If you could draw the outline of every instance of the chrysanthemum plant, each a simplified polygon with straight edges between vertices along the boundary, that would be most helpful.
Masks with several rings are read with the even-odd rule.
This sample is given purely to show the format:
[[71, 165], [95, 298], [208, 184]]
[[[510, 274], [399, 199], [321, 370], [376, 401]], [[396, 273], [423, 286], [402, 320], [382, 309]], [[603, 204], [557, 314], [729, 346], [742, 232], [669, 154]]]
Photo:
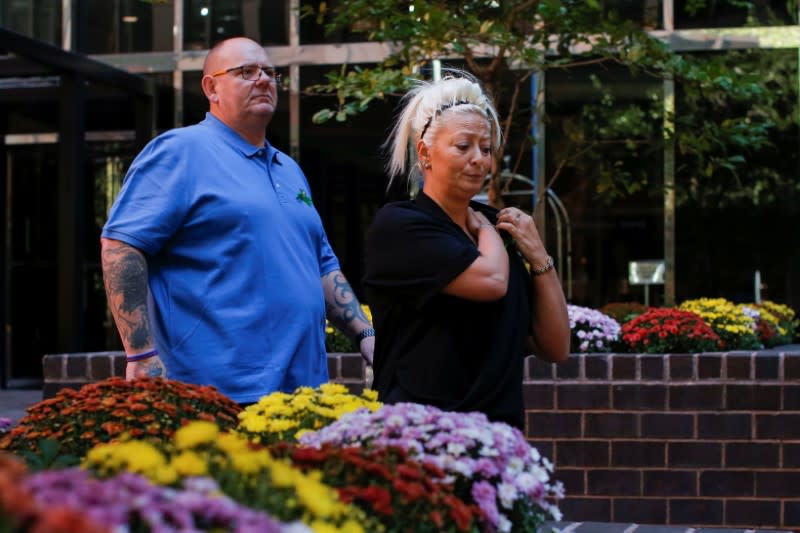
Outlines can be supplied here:
[[800, 322], [794, 310], [788, 306], [783, 304], [779, 304], [768, 300], [763, 300], [760, 305], [755, 306], [767, 315], [769, 320], [773, 319], [777, 320], [777, 326], [774, 328], [778, 338], [770, 339], [769, 346], [775, 346], [785, 344], [791, 344], [800, 330]]
[[321, 482], [317, 474], [306, 475], [287, 461], [273, 457], [266, 448], [249, 442], [244, 436], [232, 432], [222, 433], [214, 423], [198, 421], [178, 429], [172, 441], [158, 443], [140, 440], [103, 444], [91, 449], [81, 465], [99, 478], [111, 478], [124, 471], [140, 475], [157, 484], [178, 488], [191, 479], [210, 479], [228, 497], [252, 509], [263, 511], [284, 522], [302, 521], [314, 530], [348, 533], [362, 533], [376, 530], [370, 519], [360, 510], [342, 501], [335, 490]]
[[696, 313], [708, 324], [721, 339], [721, 350], [744, 350], [761, 349], [762, 345], [756, 333], [756, 322], [734, 303], [722, 298], [702, 298], [684, 301], [678, 308]]
[[156, 378], [142, 378], [128, 381], [116, 377], [83, 386], [80, 390], [63, 389], [54, 397], [37, 403], [27, 409], [27, 413], [9, 433], [0, 439], [0, 448], [20, 454], [24, 451], [36, 452], [42, 440], [54, 440], [60, 445], [61, 453], [83, 457], [87, 451], [97, 444], [129, 437], [159, 441], [170, 438], [178, 428], [193, 420], [213, 421], [225, 429], [233, 429], [237, 423], [237, 414], [242, 410], [237, 404], [212, 387], [193, 385], [171, 380]]
[[692, 353], [719, 350], [721, 345], [720, 337], [695, 313], [672, 308], [654, 308], [622, 325], [622, 340], [629, 351], [643, 353]]
[[360, 395], [351, 394], [343, 384], [327, 383], [317, 388], [301, 387], [291, 394], [276, 392], [263, 397], [256, 403], [248, 407], [239, 414], [240, 422], [237, 430], [254, 442], [267, 444], [281, 441], [294, 442], [298, 436], [307, 431], [316, 430], [335, 421], [344, 414], [360, 409], [375, 410], [382, 405], [377, 399], [377, 393], [373, 390], [367, 389]]
[[88, 517], [82, 510], [69, 507], [64, 500], [53, 502], [49, 505], [38, 502], [34, 494], [26, 484], [28, 473], [24, 464], [16, 457], [7, 453], [0, 452], [0, 532], [7, 533], [45, 532], [52, 533], [106, 533], [108, 530]]
[[610, 352], [619, 339], [620, 325], [616, 320], [596, 310], [571, 304], [567, 306], [571, 334], [570, 339], [570, 349], [572, 353], [585, 353]]
[[556, 504], [563, 496], [563, 487], [560, 482], [550, 482], [553, 465], [526, 441], [522, 432], [503, 423], [491, 423], [482, 413], [462, 413], [446, 412], [430, 406], [408, 403], [381, 406], [375, 413], [362, 410], [345, 415], [337, 421], [315, 432], [309, 432], [300, 437], [300, 445], [319, 448], [323, 446], [359, 446], [375, 449], [398, 447], [417, 460], [445, 471], [445, 481], [454, 483], [456, 495], [469, 505], [476, 505], [480, 512], [480, 528], [485, 531], [516, 532], [534, 532], [548, 519], [561, 520], [561, 514]]
[[344, 447], [325, 445], [319, 448], [290, 446], [282, 443], [271, 448], [276, 454], [289, 457], [294, 465], [306, 471], [317, 471], [321, 473], [322, 481], [338, 490], [341, 498], [358, 506], [379, 521], [384, 533], [478, 533], [480, 512], [476, 505], [469, 505], [456, 495], [454, 485], [445, 481], [445, 473], [441, 468], [409, 458], [406, 452], [396, 447]]

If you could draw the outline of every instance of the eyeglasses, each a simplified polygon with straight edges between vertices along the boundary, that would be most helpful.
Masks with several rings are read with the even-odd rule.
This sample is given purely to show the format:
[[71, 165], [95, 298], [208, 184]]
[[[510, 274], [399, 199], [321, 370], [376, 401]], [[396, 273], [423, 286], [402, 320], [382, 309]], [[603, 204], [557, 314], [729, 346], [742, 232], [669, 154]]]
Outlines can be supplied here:
[[281, 75], [276, 72], [275, 68], [270, 66], [248, 65], [243, 65], [222, 70], [209, 75], [215, 77], [223, 75], [234, 71], [239, 70], [241, 76], [244, 80], [251, 81], [256, 81], [260, 79], [262, 73], [268, 78], [272, 80], [276, 83], [280, 82]]

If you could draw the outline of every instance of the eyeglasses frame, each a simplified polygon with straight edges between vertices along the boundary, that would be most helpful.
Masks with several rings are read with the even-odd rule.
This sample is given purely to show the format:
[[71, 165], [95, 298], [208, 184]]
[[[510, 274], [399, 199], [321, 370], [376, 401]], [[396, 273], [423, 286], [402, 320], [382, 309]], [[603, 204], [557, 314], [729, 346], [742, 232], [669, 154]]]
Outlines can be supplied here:
[[[280, 82], [281, 74], [276, 71], [275, 67], [271, 66], [262, 66], [254, 64], [247, 64], [221, 70], [208, 75], [212, 77], [217, 77], [234, 71], [239, 70], [239, 73], [243, 80], [247, 81], [256, 82], [260, 80], [262, 74], [277, 84]], [[243, 72], [246, 67], [257, 67], [260, 71], [259, 76], [254, 79], [248, 79], [244, 77]], [[270, 75], [266, 70], [273, 71]]]

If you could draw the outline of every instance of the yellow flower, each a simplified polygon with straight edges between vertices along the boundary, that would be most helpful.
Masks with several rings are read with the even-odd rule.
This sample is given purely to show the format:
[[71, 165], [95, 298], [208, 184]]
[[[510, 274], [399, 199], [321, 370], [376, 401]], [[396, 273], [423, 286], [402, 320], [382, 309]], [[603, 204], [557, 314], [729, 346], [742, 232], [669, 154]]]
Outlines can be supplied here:
[[244, 413], [240, 413], [240, 427], [249, 432], [256, 433], [260, 433], [266, 430], [268, 418], [258, 414], [253, 411], [245, 411]]
[[257, 452], [255, 451], [249, 451], [234, 454], [229, 457], [232, 465], [235, 470], [243, 474], [253, 474], [259, 471], [264, 466], [266, 451]]
[[297, 427], [299, 424], [296, 420], [277, 419], [269, 421], [267, 425], [270, 432], [281, 433]]
[[314, 533], [339, 533], [339, 529], [332, 525], [328, 523], [318, 520], [316, 520], [311, 523], [311, 528]]
[[348, 520], [341, 526], [340, 531], [342, 533], [364, 533], [364, 530], [362, 526], [359, 522], [352, 520]]
[[335, 493], [332, 489], [309, 476], [296, 478], [297, 493], [301, 503], [311, 511], [316, 517], [327, 518], [334, 516], [342, 511], [340, 501], [336, 498]]
[[177, 473], [183, 476], [201, 476], [207, 474], [207, 465], [206, 460], [196, 453], [192, 451], [185, 451], [172, 459], [171, 465]]
[[298, 472], [285, 463], [277, 461], [271, 465], [271, 474], [272, 480], [276, 487], [291, 487]]
[[156, 470], [154, 477], [152, 481], [160, 485], [172, 485], [176, 483], [179, 479], [179, 475], [177, 471], [170, 465], [163, 467]]
[[318, 520], [314, 520], [311, 524], [311, 528], [314, 533], [339, 533], [340, 530], [331, 524]]
[[362, 392], [362, 396], [366, 399], [372, 401], [376, 401], [378, 397], [378, 392], [372, 389], [366, 389]]
[[341, 384], [328, 382], [328, 383], [321, 384], [319, 388], [322, 393], [327, 395], [330, 394], [348, 394], [349, 390], [345, 386]]
[[228, 455], [232, 455], [244, 451], [248, 450], [248, 442], [246, 438], [240, 435], [231, 433], [222, 433], [217, 440], [216, 446]]
[[176, 431], [174, 438], [175, 445], [178, 449], [182, 450], [195, 447], [199, 445], [213, 443], [219, 435], [219, 429], [216, 424], [206, 421], [194, 421]]

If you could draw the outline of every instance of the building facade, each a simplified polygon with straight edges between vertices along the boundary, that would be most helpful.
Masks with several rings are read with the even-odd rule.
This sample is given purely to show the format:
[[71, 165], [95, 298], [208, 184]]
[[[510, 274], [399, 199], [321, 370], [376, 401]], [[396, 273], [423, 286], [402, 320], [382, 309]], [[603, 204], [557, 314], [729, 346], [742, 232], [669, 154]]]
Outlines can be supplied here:
[[[153, 87], [155, 106], [150, 110], [154, 133], [202, 119], [207, 105], [200, 89], [202, 61], [208, 49], [221, 39], [244, 34], [263, 44], [291, 81], [281, 89], [278, 109], [268, 132], [269, 141], [297, 159], [307, 173], [318, 209], [346, 274], [360, 293], [364, 234], [373, 214], [387, 199], [382, 146], [395, 110], [396, 98], [380, 102], [347, 123], [312, 124], [311, 116], [327, 103], [324, 96], [306, 96], [303, 90], [343, 64], [376, 64], [389, 53], [386, 44], [359, 42], [359, 35], [342, 32], [329, 35], [313, 18], [299, 16], [308, 0], [4, 0], [0, 6], [0, 27], [137, 76]], [[100, 268], [98, 236], [108, 209], [140, 144], [136, 132], [143, 122], [135, 108], [94, 82], [82, 108], [85, 142], [78, 165], [85, 176], [74, 207], [82, 214], [80, 247], [74, 251], [73, 278], [63, 278], [65, 247], [58, 214], [64, 191], [57, 186], [66, 100], [33, 98], [30, 91], [36, 88], [63, 95], [63, 82], [48, 76], [31, 77], [11, 68], [14, 52], [0, 58], [0, 99], [6, 236], [3, 268], [5, 332], [1, 385], [41, 379], [41, 357], [46, 353], [116, 349], [119, 341], [105, 302]], [[663, 196], [643, 196], [607, 202], [597, 200], [591, 168], [573, 168], [552, 185], [551, 200], [544, 202], [547, 243], [557, 261], [570, 302], [595, 308], [612, 301], [648, 300], [655, 305], [704, 296], [723, 296], [738, 301], [753, 301], [757, 271], [763, 297], [798, 308], [800, 300], [800, 211], [794, 197], [779, 198], [772, 205], [713, 209], [676, 206]], [[764, 65], [789, 64], [786, 90], [797, 102], [800, 35], [797, 5], [784, 1], [758, 1], [750, 11], [713, 1], [690, 17], [679, 0], [606, 0], [608, 4], [648, 27], [677, 51], [687, 54], [723, 53], [744, 48], [764, 57]], [[645, 83], [624, 72], [610, 73], [589, 66], [582, 70], [536, 77], [527, 94], [546, 103], [549, 120], [537, 131], [541, 139], [522, 173], [535, 184], [538, 173], [552, 174], [558, 164], [560, 139], [570, 122], [590, 100], [593, 76], [606, 76], [619, 104], [645, 99], [654, 82]], [[800, 176], [800, 139], [796, 123], [783, 131], [763, 156], [780, 174]], [[665, 260], [669, 267], [666, 284], [647, 287], [630, 284], [628, 268], [632, 260]], [[640, 163], [658, 180], [671, 180], [683, 157], [679, 151], [656, 154]], [[678, 100], [676, 112], [680, 116], [680, 91], [656, 84], [666, 107]], [[533, 209], [533, 198], [523, 187], [518, 197]], [[72, 304], [55, 305], [56, 295]]]

